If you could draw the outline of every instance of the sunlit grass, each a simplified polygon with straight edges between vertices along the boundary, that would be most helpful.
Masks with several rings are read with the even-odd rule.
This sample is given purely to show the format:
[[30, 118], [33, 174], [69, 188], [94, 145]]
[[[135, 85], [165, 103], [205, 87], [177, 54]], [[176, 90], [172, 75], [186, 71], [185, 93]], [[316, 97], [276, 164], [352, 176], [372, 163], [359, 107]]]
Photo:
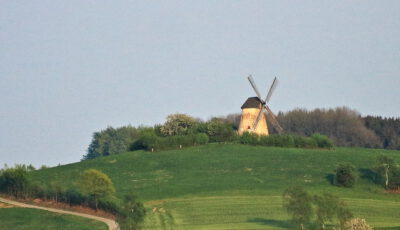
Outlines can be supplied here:
[[[350, 207], [358, 217], [365, 218], [374, 226], [387, 227], [400, 226], [399, 214], [400, 196], [384, 193], [382, 187], [371, 182], [361, 172], [374, 166], [377, 156], [382, 152], [400, 162], [400, 151], [353, 148], [337, 148], [332, 150], [259, 147], [231, 144], [210, 144], [208, 145], [177, 150], [150, 153], [141, 151], [131, 152], [33, 172], [31, 177], [36, 181], [43, 183], [54, 181], [65, 187], [73, 186], [79, 173], [88, 168], [94, 168], [102, 171], [110, 176], [117, 190], [117, 196], [121, 197], [126, 193], [131, 191], [139, 196], [150, 210], [146, 222], [146, 229], [286, 229], [291, 226], [285, 213], [281, 206], [280, 196], [287, 187], [297, 185], [303, 186], [308, 192], [315, 194], [326, 192], [332, 193], [347, 201]], [[355, 187], [348, 189], [333, 186], [330, 180], [337, 165], [343, 162], [353, 163], [360, 171], [360, 176]], [[163, 206], [157, 207], [152, 204], [164, 200]]]

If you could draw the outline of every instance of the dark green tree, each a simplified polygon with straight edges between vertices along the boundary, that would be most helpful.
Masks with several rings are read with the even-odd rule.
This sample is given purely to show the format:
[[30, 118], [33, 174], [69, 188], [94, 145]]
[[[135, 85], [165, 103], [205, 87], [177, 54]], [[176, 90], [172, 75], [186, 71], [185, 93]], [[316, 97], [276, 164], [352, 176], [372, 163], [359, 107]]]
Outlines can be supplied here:
[[335, 183], [337, 186], [344, 187], [353, 187], [356, 181], [355, 171], [355, 167], [352, 165], [348, 163], [344, 163], [346, 164], [339, 164], [335, 171]]
[[0, 173], [0, 190], [1, 190], [13, 196], [18, 198], [19, 197], [25, 196], [28, 191], [30, 183], [30, 181], [27, 167], [24, 165], [17, 165], [13, 168], [6, 168], [1, 170]]
[[104, 156], [122, 153], [123, 152], [129, 151], [132, 144], [138, 137], [140, 133], [140, 129], [129, 126], [125, 126], [117, 128], [109, 127], [99, 132], [94, 132], [92, 140], [88, 148], [87, 153], [83, 158], [84, 160], [89, 159], [93, 159], [100, 156]]

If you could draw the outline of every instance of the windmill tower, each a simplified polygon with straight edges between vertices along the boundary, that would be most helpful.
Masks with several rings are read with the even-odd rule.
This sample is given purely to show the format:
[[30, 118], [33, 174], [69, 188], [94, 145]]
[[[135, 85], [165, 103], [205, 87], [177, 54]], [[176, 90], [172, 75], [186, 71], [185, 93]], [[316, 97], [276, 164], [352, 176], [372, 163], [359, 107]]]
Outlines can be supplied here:
[[268, 127], [265, 114], [265, 110], [268, 114], [269, 120], [277, 132], [281, 133], [283, 130], [279, 124], [274, 113], [270, 109], [267, 104], [269, 102], [273, 92], [278, 82], [276, 77], [275, 77], [266, 97], [265, 100], [262, 100], [260, 92], [259, 92], [251, 75], [248, 78], [248, 79], [257, 96], [258, 97], [249, 97], [241, 107], [242, 111], [241, 118], [239, 126], [238, 133], [241, 134], [244, 132], [252, 132], [256, 133], [260, 135], [268, 135]]

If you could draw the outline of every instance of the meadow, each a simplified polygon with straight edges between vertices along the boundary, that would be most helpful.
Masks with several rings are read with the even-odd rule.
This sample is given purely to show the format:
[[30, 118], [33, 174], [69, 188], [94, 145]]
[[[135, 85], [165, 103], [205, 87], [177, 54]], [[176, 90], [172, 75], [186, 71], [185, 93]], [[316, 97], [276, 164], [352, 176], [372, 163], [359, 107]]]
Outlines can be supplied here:
[[53, 230], [57, 230], [61, 229], [66, 230], [107, 230], [108, 228], [105, 224], [97, 221], [86, 219], [86, 218], [68, 215], [57, 214], [46, 211], [34, 209], [24, 208], [20, 208], [12, 207], [10, 208], [0, 208], [0, 230], [35, 230], [40, 229]]
[[[117, 190], [116, 196], [120, 197], [129, 192], [133, 192], [144, 202], [148, 212], [143, 229], [289, 229], [293, 227], [282, 205], [281, 195], [286, 188], [297, 185], [304, 187], [310, 194], [319, 194], [329, 192], [338, 196], [345, 201], [357, 217], [365, 218], [370, 224], [378, 229], [400, 229], [400, 195], [385, 193], [382, 187], [371, 182], [369, 169], [375, 165], [377, 156], [383, 153], [400, 162], [400, 152], [378, 149], [347, 148], [323, 149], [304, 149], [252, 146], [236, 144], [209, 144], [201, 146], [168, 151], [154, 152], [134, 151], [57, 167], [35, 171], [31, 175], [33, 180], [41, 183], [54, 182], [65, 188], [74, 187], [76, 179], [83, 170], [90, 168], [98, 169], [109, 175]], [[338, 163], [349, 162], [356, 166], [359, 176], [355, 188], [342, 188], [332, 185], [332, 181], [334, 170]]]

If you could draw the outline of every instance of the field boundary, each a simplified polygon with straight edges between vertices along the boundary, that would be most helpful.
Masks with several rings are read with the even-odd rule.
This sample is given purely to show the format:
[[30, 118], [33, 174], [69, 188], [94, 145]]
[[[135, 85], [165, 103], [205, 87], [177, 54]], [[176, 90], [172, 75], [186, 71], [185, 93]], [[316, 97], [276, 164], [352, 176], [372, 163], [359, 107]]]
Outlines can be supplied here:
[[105, 218], [87, 214], [59, 209], [45, 207], [34, 205], [24, 203], [11, 200], [0, 197], [0, 202], [6, 203], [12, 205], [19, 207], [28, 208], [38, 209], [52, 212], [56, 213], [65, 214], [83, 217], [86, 218], [96, 220], [105, 223], [108, 227], [109, 230], [119, 230], [119, 226], [118, 226], [117, 222], [111, 219]]

